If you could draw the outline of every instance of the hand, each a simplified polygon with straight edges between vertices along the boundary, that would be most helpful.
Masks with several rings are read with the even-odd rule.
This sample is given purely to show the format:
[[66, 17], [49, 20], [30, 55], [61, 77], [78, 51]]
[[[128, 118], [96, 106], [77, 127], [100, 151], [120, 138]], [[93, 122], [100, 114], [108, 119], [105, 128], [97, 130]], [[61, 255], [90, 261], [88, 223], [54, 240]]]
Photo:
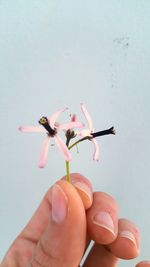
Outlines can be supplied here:
[[[86, 267], [113, 267], [117, 266], [119, 258], [126, 259], [130, 259], [136, 257], [139, 253], [139, 232], [135, 224], [126, 219], [118, 219], [118, 209], [116, 201], [108, 194], [101, 192], [92, 193], [92, 188], [90, 183], [84, 176], [77, 174], [72, 174], [71, 177], [73, 185], [66, 182], [64, 178], [60, 180], [53, 186], [49, 189], [39, 207], [25, 228], [13, 243], [0, 266], [3, 267], [78, 267], [85, 251], [91, 239], [95, 241], [94, 245], [91, 250], [83, 266]], [[136, 267], [148, 267], [150, 264], [140, 263]]]

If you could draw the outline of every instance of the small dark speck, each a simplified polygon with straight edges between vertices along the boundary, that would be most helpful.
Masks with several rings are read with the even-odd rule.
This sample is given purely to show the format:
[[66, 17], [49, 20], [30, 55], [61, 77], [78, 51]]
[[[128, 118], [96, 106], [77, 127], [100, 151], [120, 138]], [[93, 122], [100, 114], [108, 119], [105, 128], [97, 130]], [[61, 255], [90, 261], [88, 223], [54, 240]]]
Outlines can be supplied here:
[[114, 43], [125, 48], [128, 48], [129, 46], [129, 37], [121, 37], [117, 38], [114, 38], [113, 41]]

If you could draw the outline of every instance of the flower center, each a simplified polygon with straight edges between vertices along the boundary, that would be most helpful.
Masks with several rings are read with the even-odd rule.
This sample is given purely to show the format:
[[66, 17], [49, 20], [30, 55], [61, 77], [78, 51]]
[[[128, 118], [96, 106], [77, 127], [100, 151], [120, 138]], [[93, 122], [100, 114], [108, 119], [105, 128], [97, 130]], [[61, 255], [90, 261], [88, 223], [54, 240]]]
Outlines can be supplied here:
[[74, 131], [70, 129], [67, 130], [65, 135], [67, 139], [66, 142], [67, 148], [69, 145], [70, 140], [76, 137], [76, 135]]
[[52, 129], [47, 118], [48, 117], [44, 117], [44, 116], [40, 118], [39, 123], [40, 124], [48, 131], [48, 135], [52, 137], [54, 137], [55, 136], [57, 132], [56, 128]]

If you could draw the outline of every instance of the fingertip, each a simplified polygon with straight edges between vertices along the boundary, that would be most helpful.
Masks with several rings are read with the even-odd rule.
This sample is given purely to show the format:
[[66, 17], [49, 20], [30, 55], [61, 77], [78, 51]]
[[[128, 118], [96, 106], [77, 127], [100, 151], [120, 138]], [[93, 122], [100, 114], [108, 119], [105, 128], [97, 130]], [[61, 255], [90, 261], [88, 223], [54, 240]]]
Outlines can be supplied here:
[[150, 267], [150, 261], [142, 261], [138, 263], [135, 267]]
[[87, 217], [88, 233], [92, 240], [99, 244], [109, 244], [113, 242], [116, 238], [118, 230], [118, 207], [116, 201], [109, 195], [103, 192], [94, 192], [93, 197], [93, 203], [91, 207], [87, 212]]
[[73, 184], [81, 198], [85, 209], [86, 210], [90, 208], [92, 204], [93, 198], [92, 192], [87, 183], [83, 182], [80, 182], [78, 181]]
[[139, 255], [140, 249], [140, 236], [139, 231], [135, 224], [132, 222], [126, 219], [120, 219], [118, 223], [118, 235], [116, 239], [113, 243], [109, 245], [109, 247], [113, 254], [118, 257], [124, 259], [131, 259], [135, 258]]
[[[70, 215], [72, 213], [76, 214], [77, 217], [78, 217], [77, 215], [83, 213], [85, 214], [84, 206], [80, 197], [79, 196], [79, 195], [74, 187], [71, 183], [69, 183], [65, 180], [60, 180], [56, 182], [57, 186], [58, 184], [59, 186], [64, 192], [68, 199], [68, 203], [69, 207], [68, 207]], [[70, 207], [72, 208], [69, 208]]]
[[[83, 203], [85, 210], [89, 209], [91, 207], [93, 200], [93, 194], [92, 185], [90, 181], [85, 177], [82, 175], [78, 173], [73, 173], [69, 176], [71, 176], [71, 183], [76, 189]], [[65, 176], [61, 179], [65, 180], [66, 178], [66, 176]]]

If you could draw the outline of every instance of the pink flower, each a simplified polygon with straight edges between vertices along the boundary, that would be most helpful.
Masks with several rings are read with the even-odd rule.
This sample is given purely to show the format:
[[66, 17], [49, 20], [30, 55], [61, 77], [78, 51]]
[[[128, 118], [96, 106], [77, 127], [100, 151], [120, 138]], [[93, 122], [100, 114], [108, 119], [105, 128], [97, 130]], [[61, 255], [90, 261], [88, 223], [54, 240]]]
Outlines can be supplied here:
[[72, 121], [66, 124], [60, 124], [56, 122], [56, 121], [60, 114], [66, 110], [67, 108], [63, 109], [61, 109], [52, 114], [49, 118], [45, 117], [42, 117], [39, 121], [39, 123], [43, 126], [23, 126], [19, 127], [19, 130], [23, 132], [42, 132], [47, 133], [47, 136], [44, 141], [42, 146], [39, 163], [38, 165], [41, 169], [42, 168], [45, 166], [47, 159], [48, 155], [48, 151], [51, 139], [54, 138], [55, 142], [58, 147], [59, 150], [62, 154], [66, 161], [70, 161], [71, 159], [71, 155], [69, 150], [65, 143], [62, 140], [58, 134], [59, 129], [60, 130], [64, 130], [66, 131], [73, 128], [80, 128], [83, 126], [82, 123], [81, 123], [76, 120], [70, 120]]
[[94, 132], [93, 124], [92, 119], [87, 110], [84, 104], [81, 104], [81, 109], [87, 121], [88, 126], [89, 128], [81, 130], [78, 134], [79, 135], [85, 140], [85, 139], [89, 139], [93, 143], [94, 147], [94, 152], [93, 159], [97, 161], [99, 160], [99, 146], [95, 138], [101, 136], [112, 134], [115, 135], [116, 132], [115, 131], [114, 127], [109, 127], [111, 128], [102, 131]]
[[96, 161], [100, 160], [99, 159], [99, 145], [96, 139], [94, 138], [93, 137], [92, 133], [94, 133], [93, 121], [84, 104], [82, 102], [81, 107], [81, 109], [87, 121], [88, 127], [87, 129], [84, 129], [80, 131], [79, 135], [83, 137], [83, 138], [85, 137], [89, 137], [89, 140], [92, 141], [92, 142], [94, 146], [94, 150], [93, 159]]

